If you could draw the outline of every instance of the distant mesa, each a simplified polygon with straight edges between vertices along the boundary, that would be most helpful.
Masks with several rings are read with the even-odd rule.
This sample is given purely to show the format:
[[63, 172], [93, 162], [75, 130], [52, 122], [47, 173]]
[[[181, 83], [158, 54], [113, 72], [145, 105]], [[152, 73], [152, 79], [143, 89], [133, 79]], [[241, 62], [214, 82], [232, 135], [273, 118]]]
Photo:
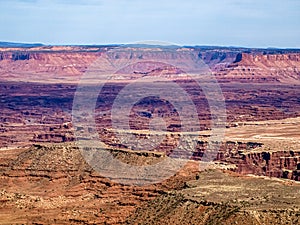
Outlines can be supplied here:
[[[128, 54], [122, 51], [118, 51], [119, 47], [132, 50], [133, 52], [137, 49], [139, 59], [143, 59], [148, 58], [152, 61], [159, 62], [167, 57], [171, 57], [179, 63], [186, 63], [184, 60], [186, 52], [194, 54], [199, 61], [203, 61], [211, 70], [219, 82], [224, 83], [232, 82], [251, 83], [300, 83], [300, 49], [251, 48], [235, 47], [201, 46], [178, 46], [172, 43], [156, 42], [140, 42], [131, 44], [107, 45], [45, 45], [38, 43], [29, 44], [23, 43], [0, 42], [0, 72], [2, 81], [34, 81], [46, 83], [49, 82], [60, 82], [77, 83], [81, 77], [93, 62], [113, 49], [118, 50], [112, 52], [115, 59], [120, 59], [128, 57]], [[126, 67], [122, 69], [122, 79], [132, 80], [142, 76], [155, 76], [160, 75], [174, 79], [185, 79], [181, 71], [175, 69], [170, 67], [162, 67], [159, 63], [155, 63], [156, 70], [147, 64], [139, 65], [132, 65], [130, 68]], [[151, 54], [155, 51], [159, 51], [159, 54]], [[176, 54], [171, 53], [175, 50]]]
[[44, 46], [43, 44], [39, 43], [23, 43], [7, 42], [0, 42], [0, 47], [6, 47], [21, 48], [26, 48], [39, 47]]

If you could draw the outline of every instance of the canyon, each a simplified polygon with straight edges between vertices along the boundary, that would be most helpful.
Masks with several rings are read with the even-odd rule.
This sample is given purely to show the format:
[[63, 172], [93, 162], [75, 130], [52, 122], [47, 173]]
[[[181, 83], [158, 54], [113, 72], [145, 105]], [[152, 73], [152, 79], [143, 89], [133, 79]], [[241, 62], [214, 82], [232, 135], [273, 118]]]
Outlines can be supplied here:
[[[299, 203], [298, 199], [300, 175], [300, 139], [299, 135], [300, 121], [300, 49], [259, 49], [190, 46], [171, 48], [141, 46], [47, 46], [40, 45], [25, 47], [0, 47], [0, 181], [0, 224], [170, 224], [221, 224], [299, 224]], [[116, 159], [130, 165], [153, 165], [168, 158], [188, 161], [183, 167], [166, 180], [144, 186], [122, 184], [106, 177], [90, 165], [80, 152], [80, 137], [94, 131], [98, 140], [106, 146], [102, 151], [108, 151]], [[197, 112], [198, 125], [192, 121], [187, 132], [182, 125], [180, 111], [168, 99], [173, 99], [161, 92], [165, 100], [153, 95], [142, 98], [132, 106], [128, 119], [129, 129], [117, 129], [113, 122], [114, 103], [125, 88], [133, 83], [139, 92], [133, 92], [126, 97], [126, 101], [130, 102], [154, 81], [162, 89], [169, 89], [161, 80], [170, 80], [187, 93]], [[188, 68], [190, 58], [202, 64], [202, 70], [215, 78], [224, 98], [225, 113], [224, 134], [222, 140], [211, 142], [210, 138], [214, 130], [212, 120], [215, 116], [211, 111], [210, 101], [200, 76], [194, 80], [190, 78]], [[83, 82], [87, 98], [97, 89], [98, 93], [93, 112], [95, 127], [86, 126], [87, 114], [83, 115], [79, 124], [74, 122], [74, 106], [79, 87]], [[207, 168], [201, 171], [202, 160], [209, 151], [210, 144], [219, 146]], [[152, 140], [162, 140], [157, 146], [152, 142], [151, 149], [146, 151], [143, 145], [136, 144], [136, 140]], [[196, 146], [187, 150], [178, 148], [181, 138], [186, 135], [191, 138], [187, 144]], [[110, 70], [111, 79], [107, 81], [96, 74]], [[161, 130], [150, 130], [151, 126], [159, 128], [163, 119], [165, 127]], [[98, 78], [103, 83], [102, 90], [97, 86]], [[113, 67], [108, 63], [107, 58], [117, 66]], [[121, 121], [123, 117], [121, 111], [117, 119]], [[179, 95], [175, 100], [184, 101]], [[90, 74], [94, 75], [87, 79], [83, 78]], [[165, 62], [175, 62], [170, 66]]]

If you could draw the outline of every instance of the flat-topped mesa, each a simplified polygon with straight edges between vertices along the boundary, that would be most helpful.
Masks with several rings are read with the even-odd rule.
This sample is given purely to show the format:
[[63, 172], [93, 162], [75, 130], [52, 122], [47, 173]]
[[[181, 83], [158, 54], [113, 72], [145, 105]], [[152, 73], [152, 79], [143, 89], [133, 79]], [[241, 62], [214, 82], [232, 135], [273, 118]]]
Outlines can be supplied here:
[[217, 78], [222, 81], [226, 81], [237, 80], [244, 82], [256, 82], [260, 83], [265, 82], [277, 82], [284, 83], [299, 82], [300, 78], [300, 53], [281, 53], [269, 54], [261, 52], [262, 53], [238, 53], [234, 61], [230, 64], [225, 67], [221, 68], [215, 70]]
[[[234, 48], [223, 48], [219, 47], [203, 48], [192, 47], [188, 48], [166, 48], [162, 47], [146, 48], [126, 47], [122, 48], [114, 46], [42, 46], [44, 47], [24, 48], [0, 48], [0, 68], [1, 80], [8, 81], [29, 81], [37, 79], [43, 82], [53, 79], [57, 82], [62, 82], [67, 77], [74, 76], [73, 82], [78, 81], [78, 77], [87, 71], [88, 67], [100, 57], [105, 51], [113, 59], [121, 61], [123, 60], [139, 60], [165, 63], [170, 61], [172, 65], [185, 65], [188, 67], [192, 58], [205, 66], [207, 65], [216, 75], [217, 79], [221, 82], [253, 82], [257, 83], [268, 82], [274, 82], [289, 83], [299, 81], [300, 61], [300, 50], [277, 50]], [[180, 77], [180, 73], [171, 69], [168, 73], [174, 73], [175, 78]], [[133, 72], [146, 72], [141, 70], [132, 71], [132, 77], [137, 77]], [[178, 68], [186, 72], [190, 72], [185, 68]], [[103, 70], [106, 65], [101, 65]], [[26, 78], [23, 74], [27, 74]]]
[[[33, 74], [40, 75], [46, 82], [47, 78], [54, 77], [52, 78], [74, 75], [81, 75], [94, 60], [99, 57], [100, 53], [88, 52], [36, 52], [18, 51], [16, 52], [0, 52], [0, 66], [1, 64], [0, 74], [2, 75], [2, 79], [6, 80], [10, 80], [9, 75], [11, 75], [17, 79], [28, 81], [32, 80]], [[29, 74], [25, 77], [24, 74]]]

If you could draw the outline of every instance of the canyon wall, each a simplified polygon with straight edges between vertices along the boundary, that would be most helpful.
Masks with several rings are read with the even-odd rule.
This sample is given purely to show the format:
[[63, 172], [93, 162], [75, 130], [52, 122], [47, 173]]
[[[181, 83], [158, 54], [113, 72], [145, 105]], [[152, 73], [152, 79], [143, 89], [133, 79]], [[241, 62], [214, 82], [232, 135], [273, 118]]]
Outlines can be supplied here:
[[[208, 65], [214, 73], [220, 82], [252, 82], [256, 83], [269, 82], [278, 82], [285, 83], [298, 82], [300, 79], [300, 51], [296, 50], [275, 50], [271, 51], [260, 49], [220, 48], [216, 47], [212, 49], [200, 48], [194, 48], [177, 50], [175, 55], [166, 50], [157, 54], [152, 53], [158, 49], [150, 49], [139, 52], [141, 59], [145, 56], [149, 58], [150, 52], [154, 60], [159, 61], [169, 57], [177, 57], [178, 62], [184, 60], [182, 52], [189, 51]], [[64, 76], [73, 76], [73, 82], [78, 81], [78, 77], [84, 73], [90, 64], [103, 54], [114, 47], [56, 47], [52, 47], [18, 48], [0, 48], [0, 79], [3, 80], [31, 81], [38, 80], [46, 82], [50, 79], [56, 79], [56, 82], [64, 82]], [[169, 68], [170, 73], [177, 75], [180, 71]], [[116, 57], [123, 57], [121, 53], [114, 53]]]
[[249, 152], [245, 153], [245, 151], [235, 158], [240, 158], [236, 162], [238, 165], [237, 172], [245, 174], [251, 174], [274, 177], [291, 179], [293, 180], [300, 181], [300, 151], [286, 150], [279, 151], [263, 151], [255, 152], [257, 151]]
[[274, 82], [287, 83], [298, 82], [300, 78], [300, 53], [269, 54], [265, 54], [261, 53], [257, 54], [245, 53], [238, 53], [236, 57], [235, 61], [228, 65], [224, 68], [217, 70], [217, 76], [221, 81], [239, 80], [243, 82]]

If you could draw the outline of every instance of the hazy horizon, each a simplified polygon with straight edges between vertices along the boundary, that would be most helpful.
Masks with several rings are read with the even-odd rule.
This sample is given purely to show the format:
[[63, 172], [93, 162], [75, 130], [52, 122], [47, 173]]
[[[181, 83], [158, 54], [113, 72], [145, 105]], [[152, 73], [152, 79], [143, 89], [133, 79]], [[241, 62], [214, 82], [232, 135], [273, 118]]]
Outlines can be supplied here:
[[1, 41], [25, 43], [41, 43], [47, 45], [95, 45], [124, 44], [147, 40], [158, 40], [188, 46], [213, 46], [257, 48], [300, 48], [300, 32], [299, 28], [300, 14], [300, 1], [294, 0], [281, 1], [277, 0], [271, 1], [245, 0], [203, 1], [193, 0], [185, 1], [175, 0], [171, 2], [164, 0], [143, 1], [139, 0], [72, 0], [0, 0], [0, 23], [2, 30], [0, 37]]
[[[119, 46], [131, 44], [135, 44], [133, 43], [96, 43], [84, 44], [86, 43], [78, 44], [71, 44], [73, 43], [67, 44], [47, 44], [40, 42], [16, 42], [4, 40], [0, 40], [0, 44], [3, 43], [7, 43], [20, 45], [24, 44], [25, 45], [33, 45], [52, 46]], [[237, 46], [231, 45], [233, 46], [225, 45], [211, 45], [199, 44], [189, 45], [183, 44], [179, 45], [178, 43], [178, 47], [193, 47], [208, 48], [212, 47], [227, 48], [232, 48], [259, 49], [271, 49], [269, 50], [276, 49], [283, 49], [290, 50], [288, 49], [294, 50], [292, 49], [299, 50], [300, 50], [300, 47], [274, 47], [270, 46], [264, 47], [253, 47], [241, 46]], [[161, 45], [156, 45], [159, 46]]]

